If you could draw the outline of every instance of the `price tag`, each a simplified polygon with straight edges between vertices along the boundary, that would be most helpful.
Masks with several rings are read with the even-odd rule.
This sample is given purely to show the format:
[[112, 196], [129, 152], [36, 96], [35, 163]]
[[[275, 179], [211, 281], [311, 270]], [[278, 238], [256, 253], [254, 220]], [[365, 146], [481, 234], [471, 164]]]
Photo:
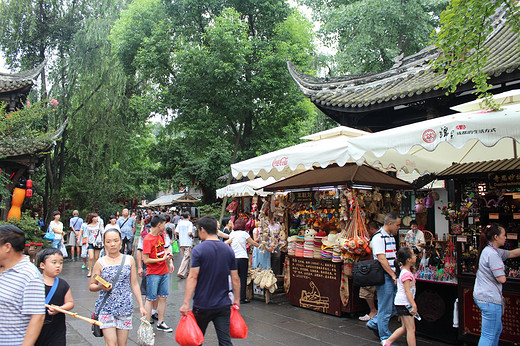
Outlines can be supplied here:
[[513, 199], [520, 199], [520, 193], [513, 193]]
[[513, 219], [516, 220], [520, 220], [520, 213], [513, 213]]
[[489, 219], [492, 220], [498, 220], [499, 218], [499, 213], [490, 213], [489, 215]]
[[457, 236], [457, 242], [459, 242], [466, 243], [467, 241], [467, 236]]
[[507, 239], [513, 240], [517, 240], [518, 238], [518, 234], [516, 233], [509, 233], [506, 235]]

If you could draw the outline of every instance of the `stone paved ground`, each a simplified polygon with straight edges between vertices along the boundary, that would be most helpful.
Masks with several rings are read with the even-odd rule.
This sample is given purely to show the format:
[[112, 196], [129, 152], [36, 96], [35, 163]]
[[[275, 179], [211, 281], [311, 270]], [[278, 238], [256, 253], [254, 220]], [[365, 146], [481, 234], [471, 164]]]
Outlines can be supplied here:
[[[378, 341], [363, 323], [354, 318], [332, 316], [292, 306], [284, 296], [278, 296], [268, 306], [263, 300], [254, 300], [249, 304], [242, 305], [240, 312], [248, 325], [249, 331], [248, 338], [244, 340], [233, 339], [234, 345], [295, 345], [299, 346], [310, 345], [379, 345]], [[66, 262], [61, 277], [70, 284], [75, 302], [74, 312], [84, 316], [91, 316], [97, 293], [93, 293], [88, 290], [88, 279], [86, 275], [86, 270], [81, 269], [81, 262]], [[90, 325], [80, 320], [67, 317], [67, 339], [68, 345], [104, 345], [103, 339], [94, 337], [90, 330]], [[175, 330], [180, 318], [179, 309], [184, 295], [185, 281], [173, 276], [170, 279], [170, 295], [167, 302], [166, 323]], [[174, 333], [167, 333], [156, 331], [156, 345], [175, 345]], [[136, 331], [139, 325], [137, 308], [134, 317], [134, 328], [130, 333], [128, 345], [136, 345], [137, 338]], [[205, 337], [205, 345], [217, 345], [216, 334], [211, 323]], [[437, 346], [446, 344], [423, 338], [418, 336], [416, 345]], [[175, 258], [176, 266], [181, 262], [178, 253]], [[391, 330], [397, 329], [398, 324], [394, 321], [391, 326]], [[407, 345], [404, 337], [397, 345]]]

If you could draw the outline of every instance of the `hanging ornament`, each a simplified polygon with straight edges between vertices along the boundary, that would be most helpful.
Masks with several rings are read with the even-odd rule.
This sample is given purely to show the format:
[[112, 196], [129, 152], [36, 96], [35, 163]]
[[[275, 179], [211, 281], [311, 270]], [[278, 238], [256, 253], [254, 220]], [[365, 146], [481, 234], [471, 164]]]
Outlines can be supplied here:
[[423, 204], [425, 207], [430, 208], [434, 206], [434, 199], [432, 197], [428, 196], [426, 196], [423, 200]]
[[29, 189], [33, 187], [33, 181], [31, 179], [27, 179], [26, 184], [26, 188]]
[[25, 197], [28, 198], [33, 196], [33, 192], [32, 189], [28, 188], [27, 188], [25, 192]]

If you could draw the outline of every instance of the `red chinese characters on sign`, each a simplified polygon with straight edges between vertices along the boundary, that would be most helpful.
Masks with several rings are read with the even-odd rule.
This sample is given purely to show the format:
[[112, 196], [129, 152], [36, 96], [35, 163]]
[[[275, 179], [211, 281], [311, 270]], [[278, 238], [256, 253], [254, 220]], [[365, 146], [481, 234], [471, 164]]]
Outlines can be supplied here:
[[280, 157], [282, 158], [278, 158], [272, 161], [272, 167], [283, 167], [288, 165], [288, 157]]
[[429, 143], [433, 143], [435, 140], [437, 136], [436, 132], [434, 130], [430, 129], [429, 129], [425, 131], [424, 130], [422, 137], [424, 142]]
[[466, 129], [466, 125], [457, 125], [456, 128], [458, 130], [462, 130]]

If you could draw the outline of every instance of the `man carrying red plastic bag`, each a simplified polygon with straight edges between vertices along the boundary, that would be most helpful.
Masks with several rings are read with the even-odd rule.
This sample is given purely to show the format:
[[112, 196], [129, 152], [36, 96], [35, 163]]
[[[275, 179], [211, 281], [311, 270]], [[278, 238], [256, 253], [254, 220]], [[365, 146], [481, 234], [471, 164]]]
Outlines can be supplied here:
[[[198, 220], [199, 236], [202, 242], [193, 248], [191, 267], [186, 283], [184, 302], [180, 309], [182, 315], [181, 322], [186, 319], [190, 310], [190, 301], [193, 295], [193, 314], [203, 335], [206, 330], [209, 322], [213, 321], [220, 346], [231, 345], [230, 326], [231, 304], [229, 296], [229, 285], [228, 276], [231, 275], [232, 287], [234, 298], [233, 305], [238, 308], [240, 304], [240, 284], [234, 252], [229, 246], [220, 241], [217, 235], [217, 220], [212, 216], [204, 216]], [[177, 339], [177, 334], [184, 334], [178, 325], [176, 333], [176, 340], [180, 343]], [[199, 344], [199, 340], [193, 340], [193, 345]]]

